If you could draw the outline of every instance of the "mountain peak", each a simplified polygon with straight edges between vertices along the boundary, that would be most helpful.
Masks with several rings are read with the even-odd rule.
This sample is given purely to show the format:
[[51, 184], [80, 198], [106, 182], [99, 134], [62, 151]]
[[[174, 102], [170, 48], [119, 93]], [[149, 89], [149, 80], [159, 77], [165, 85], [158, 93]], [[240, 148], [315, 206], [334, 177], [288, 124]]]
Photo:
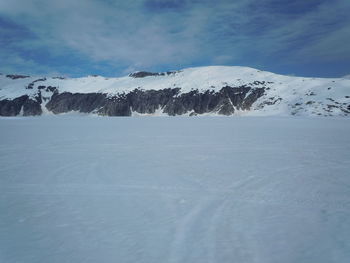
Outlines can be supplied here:
[[70, 111], [76, 111], [106, 115], [130, 115], [134, 112], [142, 114], [154, 114], [160, 112], [171, 115], [221, 114], [270, 115], [303, 115], [346, 116], [350, 114], [350, 79], [344, 78], [308, 78], [280, 75], [247, 67], [233, 66], [210, 66], [204, 67], [187, 68], [179, 71], [157, 72], [138, 71], [122, 78], [105, 78], [101, 76], [77, 78], [31, 77], [23, 75], [0, 75], [0, 115], [7, 115], [28, 114], [48, 112], [58, 113]]

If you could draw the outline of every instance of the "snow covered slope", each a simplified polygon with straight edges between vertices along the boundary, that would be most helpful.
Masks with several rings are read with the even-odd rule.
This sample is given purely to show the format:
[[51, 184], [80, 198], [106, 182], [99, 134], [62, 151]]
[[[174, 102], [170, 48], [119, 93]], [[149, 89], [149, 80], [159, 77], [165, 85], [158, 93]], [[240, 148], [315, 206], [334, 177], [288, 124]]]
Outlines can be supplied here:
[[212, 117], [194, 118], [106, 118], [66, 116], [46, 116], [39, 118], [0, 118], [0, 263], [97, 263], [237, 263], [348, 263], [350, 256], [350, 136], [350, 122], [338, 117], [330, 118], [279, 117], [219, 118]]
[[[0, 115], [17, 115], [23, 112], [23, 108], [28, 109], [27, 102], [41, 104], [35, 110], [25, 111], [26, 115], [37, 115], [49, 112], [60, 113], [70, 111], [76, 111], [106, 115], [131, 115], [135, 113], [146, 114], [166, 113], [170, 115], [193, 114], [222, 114], [229, 115], [234, 114], [265, 115], [317, 115], [332, 116], [337, 115], [346, 116], [350, 114], [350, 78], [309, 78], [285, 76], [245, 67], [212, 66], [206, 67], [190, 68], [172, 72], [158, 73], [139, 72], [120, 78], [106, 78], [99, 76], [91, 76], [80, 78], [62, 78], [32, 77], [13, 75], [0, 75]], [[136, 90], [145, 92], [137, 102], [158, 96], [167, 97], [162, 101], [152, 101], [152, 105], [137, 106], [127, 95], [132, 93]], [[18, 104], [19, 112], [7, 110], [12, 106], [7, 102], [23, 96], [29, 96]], [[51, 99], [54, 94], [66, 94], [64, 97], [59, 98], [60, 105], [53, 103], [47, 109], [46, 105]], [[72, 97], [67, 94], [103, 94], [105, 98], [90, 96], [86, 102], [87, 97]], [[186, 99], [178, 101], [176, 105], [181, 103], [184, 108], [172, 110], [175, 106], [168, 104], [179, 96]], [[202, 93], [214, 94], [209, 98], [210, 102], [204, 105]], [[96, 104], [94, 108], [81, 106], [82, 102]], [[175, 90], [172, 94], [164, 94], [160, 91], [169, 90]], [[62, 99], [71, 101], [75, 106], [65, 104]], [[111, 105], [106, 108], [106, 104], [116, 100], [120, 101]], [[184, 105], [184, 100], [191, 101], [191, 105]], [[254, 91], [256, 92], [245, 102], [246, 98]], [[115, 110], [122, 104], [123, 111]], [[158, 91], [158, 93], [146, 93], [149, 91]], [[238, 101], [234, 94], [239, 94]], [[7, 101], [1, 105], [1, 101]], [[7, 108], [1, 111], [1, 107]], [[210, 103], [215, 104], [210, 107]], [[226, 90], [222, 90], [226, 86]]]

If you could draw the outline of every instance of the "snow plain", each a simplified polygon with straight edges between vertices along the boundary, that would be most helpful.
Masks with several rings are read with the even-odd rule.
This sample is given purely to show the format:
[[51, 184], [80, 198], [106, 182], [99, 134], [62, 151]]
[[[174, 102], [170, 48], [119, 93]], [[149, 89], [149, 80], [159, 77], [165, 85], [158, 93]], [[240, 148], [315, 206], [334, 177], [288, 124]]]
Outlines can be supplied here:
[[189, 262], [194, 263], [223, 262], [319, 262], [350, 262], [350, 122], [344, 118], [224, 117], [208, 117], [188, 118], [184, 117], [114, 118], [63, 116], [49, 116], [37, 118], [0, 118], [0, 263], [131, 262]]

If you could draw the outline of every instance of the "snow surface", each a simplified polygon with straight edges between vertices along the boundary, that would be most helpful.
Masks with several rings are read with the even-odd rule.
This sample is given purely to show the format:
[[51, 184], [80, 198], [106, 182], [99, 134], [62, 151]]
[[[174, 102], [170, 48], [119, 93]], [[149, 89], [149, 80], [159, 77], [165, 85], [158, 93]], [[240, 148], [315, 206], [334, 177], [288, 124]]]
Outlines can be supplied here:
[[[85, 93], [97, 92], [102, 93], [112, 94], [126, 93], [138, 88], [146, 90], [152, 89], [157, 90], [180, 87], [183, 93], [196, 89], [203, 91], [210, 89], [215, 90], [219, 90], [226, 85], [239, 85], [256, 80], [256, 78], [272, 80], [283, 76], [246, 67], [230, 66], [210, 66], [206, 67], [187, 68], [173, 74], [162, 76], [150, 76], [142, 78], [136, 78], [127, 76], [118, 78], [107, 78], [100, 76], [90, 76], [79, 78], [68, 78], [64, 79], [54, 78], [48, 78], [44, 81], [35, 83], [34, 87], [42, 85], [58, 87], [60, 92]], [[26, 84], [43, 77], [20, 79], [13, 80], [0, 75], [2, 91], [0, 95], [9, 98], [25, 94], [29, 90], [23, 90]]]
[[[149, 89], [158, 90], [169, 88], [180, 88], [182, 93], [186, 93], [192, 90], [198, 89], [200, 91], [212, 90], [217, 91], [227, 85], [232, 86], [249, 85], [256, 88], [261, 87], [269, 87], [265, 91], [266, 94], [259, 99], [253, 106], [253, 111], [247, 114], [260, 115], [288, 115], [292, 114], [303, 115], [345, 115], [345, 113], [338, 108], [341, 104], [345, 109], [350, 103], [350, 78], [311, 78], [288, 76], [280, 75], [247, 67], [231, 66], [210, 66], [206, 67], [187, 68], [173, 74], [162, 76], [150, 76], [142, 78], [135, 78], [127, 76], [119, 78], [107, 78], [100, 76], [91, 76], [80, 78], [72, 78], [62, 79], [49, 77], [44, 81], [35, 82], [32, 89], [26, 89], [27, 85], [41, 77], [33, 77], [15, 80], [8, 78], [4, 75], [0, 75], [0, 99], [12, 99], [27, 94], [34, 98], [37, 93], [37, 87], [41, 85], [57, 87], [59, 92], [84, 93], [91, 93], [95, 92], [108, 94], [111, 96], [129, 92], [136, 89], [151, 90]], [[278, 102], [269, 106], [260, 107], [263, 102], [279, 99]], [[255, 81], [265, 81], [265, 84], [250, 85]], [[327, 105], [333, 106], [331, 114], [327, 110]], [[50, 97], [53, 93], [41, 95]]]
[[67, 115], [63, 116], [0, 118], [0, 262], [8, 263], [133, 262], [177, 262], [182, 263], [231, 262], [287, 262], [348, 263], [350, 256], [350, 122], [343, 118], [303, 118], [259, 117], [185, 118], [181, 117], [133, 118], [76, 117]]

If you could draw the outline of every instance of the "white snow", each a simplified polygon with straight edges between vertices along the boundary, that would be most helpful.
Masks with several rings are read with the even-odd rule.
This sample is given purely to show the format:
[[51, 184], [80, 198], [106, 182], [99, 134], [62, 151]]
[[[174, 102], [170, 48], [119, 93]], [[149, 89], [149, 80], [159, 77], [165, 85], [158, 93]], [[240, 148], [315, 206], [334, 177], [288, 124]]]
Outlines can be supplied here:
[[[10, 98], [11, 99], [26, 94], [34, 97], [37, 91], [36, 87], [41, 85], [58, 87], [59, 92], [86, 93], [97, 92], [109, 94], [111, 96], [125, 92], [126, 93], [138, 88], [146, 90], [152, 89], [157, 90], [169, 88], [181, 88], [181, 92], [185, 93], [195, 89], [200, 91], [211, 90], [219, 90], [226, 85], [233, 86], [248, 85], [255, 81], [264, 81], [269, 83], [258, 85], [252, 87], [269, 87], [264, 96], [259, 99], [253, 106], [253, 110], [258, 110], [255, 112], [249, 112], [249, 114], [258, 115], [290, 115], [291, 113], [299, 115], [315, 115], [319, 113], [323, 115], [345, 115], [340, 109], [333, 108], [331, 114], [326, 111], [328, 103], [337, 107], [341, 104], [350, 104], [350, 98], [345, 98], [350, 95], [350, 79], [346, 78], [312, 78], [296, 77], [280, 75], [247, 67], [231, 66], [210, 66], [208, 67], [201, 67], [184, 69], [174, 74], [163, 76], [151, 76], [143, 78], [134, 78], [129, 76], [118, 78], [106, 78], [99, 76], [91, 76], [80, 78], [61, 79], [55, 78], [48, 78], [44, 81], [39, 81], [34, 84], [34, 89], [24, 89], [30, 83], [40, 77], [13, 80], [8, 78], [4, 75], [0, 75], [0, 99]], [[262, 110], [260, 104], [271, 98], [280, 98], [281, 100], [270, 106], [265, 106]], [[335, 100], [330, 102], [329, 98]], [[312, 104], [305, 104], [308, 102]]]
[[347, 263], [350, 257], [350, 122], [343, 118], [259, 117], [214, 118], [210, 117], [186, 118], [122, 118], [78, 117], [66, 116], [0, 118], [0, 262], [12, 263], [131, 262], [173, 262], [186, 263], [227, 262], [292, 263], [296, 262]]
[[[203, 91], [209, 89], [218, 90], [227, 85], [239, 85], [253, 81], [257, 78], [274, 78], [275, 73], [263, 72], [252, 68], [242, 67], [211, 66], [207, 67], [188, 68], [180, 71], [174, 74], [163, 76], [152, 76], [141, 78], [135, 78], [127, 76], [118, 78], [107, 78], [100, 76], [90, 76], [79, 78], [71, 78], [65, 79], [49, 78], [45, 81], [35, 83], [34, 87], [42, 85], [59, 87], [60, 92], [84, 93], [97, 92], [112, 94], [116, 94], [125, 92], [129, 92], [135, 89], [140, 88], [146, 90], [152, 89], [156, 90], [179, 87], [183, 93], [196, 89]], [[1, 83], [3, 96], [11, 96], [6, 94], [11, 90], [20, 90], [25, 93], [22, 88], [25, 81], [29, 83], [37, 78], [30, 78], [14, 80], [6, 78], [5, 75], [0, 76], [1, 80], [6, 79], [6, 82]]]

